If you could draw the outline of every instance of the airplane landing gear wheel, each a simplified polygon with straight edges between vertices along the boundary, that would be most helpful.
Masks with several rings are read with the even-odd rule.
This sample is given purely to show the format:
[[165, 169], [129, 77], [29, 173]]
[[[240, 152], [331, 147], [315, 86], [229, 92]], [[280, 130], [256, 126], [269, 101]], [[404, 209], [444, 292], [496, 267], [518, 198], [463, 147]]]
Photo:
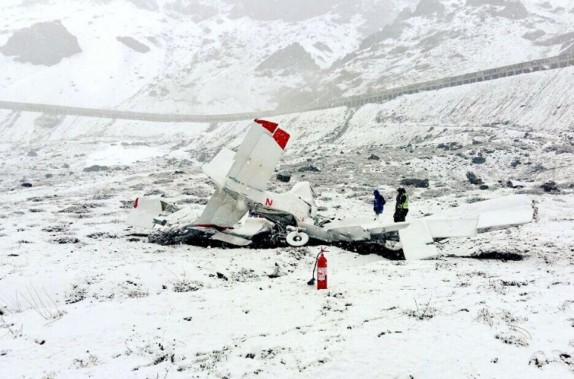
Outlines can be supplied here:
[[299, 247], [303, 246], [307, 244], [309, 240], [309, 235], [303, 232], [293, 231], [289, 233], [288, 233], [286, 237], [286, 241], [288, 245], [295, 247]]

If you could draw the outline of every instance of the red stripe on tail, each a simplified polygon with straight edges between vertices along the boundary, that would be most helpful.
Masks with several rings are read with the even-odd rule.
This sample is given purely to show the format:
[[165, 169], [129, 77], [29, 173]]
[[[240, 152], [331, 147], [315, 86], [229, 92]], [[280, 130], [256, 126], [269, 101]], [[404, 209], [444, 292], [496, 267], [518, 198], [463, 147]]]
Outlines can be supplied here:
[[289, 140], [290, 136], [287, 132], [282, 129], [278, 128], [273, 135], [274, 140], [275, 140], [280, 147], [284, 150]]
[[270, 121], [258, 119], [256, 119], [253, 121], [261, 125], [267, 130], [271, 133], [274, 133], [278, 126], [278, 124]]

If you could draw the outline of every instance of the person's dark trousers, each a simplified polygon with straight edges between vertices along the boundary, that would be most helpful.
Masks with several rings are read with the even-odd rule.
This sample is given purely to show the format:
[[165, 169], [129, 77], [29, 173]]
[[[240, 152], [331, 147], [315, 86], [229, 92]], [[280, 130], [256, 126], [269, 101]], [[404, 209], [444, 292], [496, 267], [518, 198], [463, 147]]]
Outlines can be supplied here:
[[408, 214], [408, 209], [397, 209], [394, 214], [394, 222], [404, 222], [406, 218], [407, 212]]

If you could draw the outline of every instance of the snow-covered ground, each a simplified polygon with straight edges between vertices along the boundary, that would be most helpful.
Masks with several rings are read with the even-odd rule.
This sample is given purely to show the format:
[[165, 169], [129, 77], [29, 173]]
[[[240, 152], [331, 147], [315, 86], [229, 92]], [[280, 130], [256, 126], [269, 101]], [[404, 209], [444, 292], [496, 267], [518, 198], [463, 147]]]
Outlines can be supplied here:
[[[395, 190], [403, 178], [429, 179], [429, 188], [406, 187], [410, 195], [410, 218], [460, 209], [465, 204], [515, 193], [527, 193], [536, 208], [535, 222], [520, 227], [489, 232], [473, 238], [441, 240], [439, 259], [420, 261], [389, 261], [377, 255], [359, 254], [328, 246], [329, 290], [319, 291], [307, 285], [319, 247], [264, 249], [227, 249], [153, 245], [127, 227], [125, 220], [134, 197], [144, 194], [163, 195], [166, 201], [200, 210], [214, 190], [200, 169], [223, 145], [238, 145], [249, 122], [180, 125], [101, 121], [73, 117], [57, 120], [42, 115], [2, 113], [0, 175], [0, 376], [8, 378], [128, 378], [299, 377], [434, 378], [438, 377], [561, 378], [574, 376], [574, 214], [572, 69], [561, 69], [403, 97], [384, 104], [366, 106], [356, 111], [340, 109], [283, 116], [275, 120], [294, 134], [279, 169], [293, 173], [292, 181], [310, 180], [314, 185], [321, 214], [330, 217], [370, 216], [372, 189], [379, 188], [388, 200], [383, 219], [391, 219]], [[268, 188], [281, 192], [292, 185], [272, 179]], [[465, 174], [471, 171], [489, 188], [470, 184]], [[452, 255], [497, 256], [507, 259], [465, 259]], [[546, 192], [539, 186], [554, 180], [559, 191]], [[300, 171], [313, 163], [321, 172]]]

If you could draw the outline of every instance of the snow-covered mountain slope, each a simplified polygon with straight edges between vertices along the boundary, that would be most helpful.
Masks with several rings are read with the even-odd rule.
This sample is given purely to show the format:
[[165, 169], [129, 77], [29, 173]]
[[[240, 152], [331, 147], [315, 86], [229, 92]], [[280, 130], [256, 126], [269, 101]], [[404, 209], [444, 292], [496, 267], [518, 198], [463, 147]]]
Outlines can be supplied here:
[[[489, 376], [499, 378], [561, 378], [573, 375], [574, 338], [571, 334], [573, 315], [574, 182], [572, 176], [573, 100], [574, 67], [400, 97], [385, 104], [365, 106], [356, 111], [343, 108], [282, 116], [276, 119], [294, 135], [279, 168], [292, 173], [292, 181], [310, 180], [314, 187], [322, 216], [340, 218], [372, 215], [372, 188], [379, 188], [388, 200], [382, 219], [391, 220], [395, 191], [403, 179], [428, 180], [428, 188], [406, 187], [410, 196], [410, 218], [460, 209], [466, 204], [510, 194], [525, 193], [535, 205], [535, 221], [524, 226], [482, 234], [472, 238], [440, 241], [441, 257], [436, 260], [393, 262], [372, 254], [362, 255], [328, 246], [329, 291], [317, 291], [307, 285], [318, 247], [255, 250], [153, 245], [124, 225], [132, 199], [141, 194], [157, 195], [171, 203], [200, 211], [215, 190], [200, 168], [223, 145], [238, 145], [250, 121], [215, 124], [158, 124], [77, 118], [52, 119], [44, 115], [1, 113], [12, 121], [0, 125], [0, 174], [0, 360], [0, 371], [8, 377], [158, 377], [190, 378], [236, 377], [417, 378]], [[272, 179], [268, 188], [281, 192], [293, 185]], [[452, 253], [503, 260], [451, 258]], [[469, 183], [469, 171], [482, 181], [482, 185]], [[305, 170], [312, 164], [320, 171]]]
[[[309, 79], [357, 47], [365, 33], [392, 20], [398, 11], [394, 1], [382, 3], [370, 0], [349, 4], [345, 1], [321, 1], [306, 14], [297, 11], [305, 2], [278, 3], [262, 5], [249, 0], [244, 2], [163, 0], [135, 1], [122, 0], [108, 1], [85, 0], [77, 1], [39, 1], [9, 0], [0, 4], [3, 23], [0, 33], [0, 80], [4, 85], [0, 89], [0, 97], [4, 99], [97, 107], [117, 107], [172, 112], [220, 113], [272, 107], [274, 103], [274, 93], [283, 87], [304, 87]], [[36, 55], [46, 48], [46, 55], [62, 50], [61, 62], [55, 64], [51, 59], [26, 59], [30, 46]], [[293, 49], [287, 62], [279, 62], [282, 75], [271, 74], [273, 56], [289, 48]], [[79, 49], [66, 54], [60, 38], [50, 38], [67, 34], [76, 41]], [[310, 68], [297, 63], [309, 60], [314, 63]]]
[[490, 68], [567, 53], [574, 52], [574, 4], [568, 0], [545, 1], [541, 0], [518, 1], [502, 0], [422, 0], [414, 10], [407, 9], [397, 17], [393, 24], [386, 26], [363, 41], [359, 49], [337, 63], [323, 83], [336, 84], [344, 95], [358, 94]]
[[113, 0], [50, 1], [6, 0], [0, 5], [4, 23], [0, 32], [0, 98], [4, 100], [175, 113], [233, 113], [306, 104], [441, 77], [568, 52], [573, 48], [572, 5], [569, 0], [533, 1], [481, 0], [362, 1], [268, 2], [264, 6], [255, 1]]
[[[158, 195], [168, 202], [200, 212], [215, 189], [200, 167], [224, 145], [238, 146], [250, 121], [206, 124], [177, 124], [95, 119], [0, 111], [0, 377], [205, 378], [223, 377], [334, 378], [434, 378], [438, 377], [563, 378], [574, 375], [574, 283], [574, 67], [568, 67], [409, 95], [380, 104], [285, 115], [274, 119], [293, 135], [278, 169], [292, 174], [291, 184], [271, 178], [269, 190], [287, 191], [296, 180], [312, 182], [321, 216], [332, 219], [371, 216], [373, 188], [378, 188], [388, 200], [382, 221], [391, 221], [397, 186], [406, 186], [411, 201], [408, 219], [444, 213], [458, 214], [468, 203], [520, 193], [530, 197], [535, 211], [534, 222], [516, 228], [492, 231], [472, 238], [442, 240], [438, 246], [441, 256], [434, 260], [393, 262], [361, 249], [356, 253], [329, 246], [329, 290], [320, 292], [307, 285], [319, 247], [260, 249], [227, 249], [153, 245], [124, 224], [135, 196]], [[110, 0], [76, 1], [4, 0], [0, 6], [0, 81], [1, 99], [158, 111], [205, 112], [245, 111], [275, 104], [278, 99], [267, 96], [283, 86], [345, 95], [377, 87], [375, 71], [397, 67], [396, 83], [410, 80], [409, 67], [425, 59], [428, 76], [439, 75], [438, 67], [448, 49], [440, 34], [426, 42], [435, 47], [426, 53], [419, 48], [394, 62], [373, 53], [389, 54], [388, 40], [372, 38], [356, 49], [379, 19], [365, 12], [367, 2], [317, 0], [303, 13], [296, 11], [303, 1], [273, 1], [273, 7], [261, 9], [256, 1]], [[451, 30], [444, 19], [452, 18], [463, 35], [451, 42], [471, 70], [484, 67], [466, 50], [491, 58], [493, 38], [510, 59], [557, 53], [567, 50], [569, 1], [523, 2], [529, 14], [510, 23], [508, 17], [525, 15], [518, 3], [502, 0], [424, 1], [411, 16], [403, 15], [405, 30], [393, 37], [411, 48], [430, 35]], [[46, 34], [60, 36], [63, 42], [51, 51], [18, 48], [20, 41]], [[467, 71], [454, 58], [446, 73]], [[477, 11], [491, 29], [471, 23]], [[284, 61], [293, 54], [297, 70], [290, 73]], [[347, 64], [357, 82], [339, 75]], [[413, 179], [429, 184], [417, 187], [403, 183]], [[378, 64], [360, 67], [362, 57]], [[314, 88], [324, 74], [332, 77]]]

